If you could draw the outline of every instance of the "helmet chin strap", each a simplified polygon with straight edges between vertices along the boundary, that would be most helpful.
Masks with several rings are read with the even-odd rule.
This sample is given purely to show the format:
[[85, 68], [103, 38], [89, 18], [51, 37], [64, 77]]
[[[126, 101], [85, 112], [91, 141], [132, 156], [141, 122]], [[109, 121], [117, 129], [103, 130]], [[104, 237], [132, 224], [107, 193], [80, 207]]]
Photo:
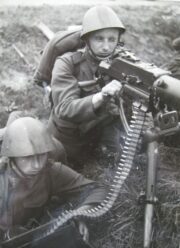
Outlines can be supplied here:
[[40, 174], [44, 169], [45, 167], [39, 171], [35, 174], [26, 174], [18, 167], [13, 159], [11, 159], [10, 166], [12, 170], [19, 178], [24, 179], [30, 179], [34, 178], [39, 175], [40, 175]]
[[99, 62], [105, 60], [105, 61], [110, 59], [113, 55], [114, 52], [108, 56], [104, 57], [97, 56], [93, 51], [90, 46], [91, 45], [87, 44], [87, 48], [88, 52], [92, 58]]
[[14, 172], [18, 177], [22, 178], [26, 178], [29, 177], [18, 168], [12, 158], [11, 163], [11, 167]]
[[[37, 175], [32, 174], [33, 175], [28, 174], [30, 175], [25, 174], [16, 164], [14, 160], [12, 158], [11, 163], [11, 167], [13, 171], [19, 178], [30, 179], [35, 176]], [[39, 173], [37, 173], [38, 176]]]

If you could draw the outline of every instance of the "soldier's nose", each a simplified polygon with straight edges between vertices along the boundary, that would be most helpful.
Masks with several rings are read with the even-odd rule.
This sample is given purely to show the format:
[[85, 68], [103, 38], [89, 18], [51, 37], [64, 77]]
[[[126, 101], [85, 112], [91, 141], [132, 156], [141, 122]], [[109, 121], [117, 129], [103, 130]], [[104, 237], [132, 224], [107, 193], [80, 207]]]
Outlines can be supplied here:
[[102, 49], [103, 47], [103, 51], [109, 51], [109, 43], [106, 41], [104, 41], [103, 45]]
[[39, 167], [39, 162], [37, 158], [35, 160], [34, 158], [33, 165], [34, 169], [39, 169], [40, 165]]

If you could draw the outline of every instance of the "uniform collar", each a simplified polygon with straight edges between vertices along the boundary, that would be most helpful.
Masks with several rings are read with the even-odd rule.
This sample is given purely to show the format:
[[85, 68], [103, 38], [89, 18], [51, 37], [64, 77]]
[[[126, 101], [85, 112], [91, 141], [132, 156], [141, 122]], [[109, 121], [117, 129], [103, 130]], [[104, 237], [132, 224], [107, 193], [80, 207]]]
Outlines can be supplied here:
[[97, 66], [99, 65], [100, 61], [95, 58], [97, 57], [93, 56], [93, 55], [87, 46], [86, 46], [84, 55], [85, 55], [86, 60], [91, 62], [93, 64]]
[[87, 62], [88, 66], [92, 72], [93, 74], [94, 75], [95, 75], [98, 69], [98, 68], [100, 61], [99, 61], [93, 57], [90, 53], [88, 48], [86, 47], [85, 49], [84, 56]]

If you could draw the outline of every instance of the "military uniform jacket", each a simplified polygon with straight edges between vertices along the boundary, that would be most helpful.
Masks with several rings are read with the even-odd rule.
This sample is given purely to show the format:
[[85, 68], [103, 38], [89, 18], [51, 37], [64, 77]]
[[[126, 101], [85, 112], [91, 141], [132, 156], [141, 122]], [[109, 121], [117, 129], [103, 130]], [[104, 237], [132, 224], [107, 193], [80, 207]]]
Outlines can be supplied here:
[[99, 186], [95, 186], [94, 182], [85, 178], [80, 174], [74, 171], [68, 167], [58, 163], [50, 166], [43, 170], [38, 176], [33, 179], [26, 179], [15, 184], [9, 180], [9, 174], [8, 165], [5, 165], [5, 169], [1, 170], [0, 177], [0, 182], [1, 186], [0, 191], [0, 230], [4, 231], [11, 227], [19, 225], [25, 225], [30, 218], [39, 218], [42, 214], [44, 208], [52, 196], [58, 196], [62, 203], [66, 201], [73, 195], [83, 190], [84, 186], [89, 185], [89, 187], [94, 187], [89, 195], [85, 199], [82, 205], [95, 204], [99, 203], [104, 199], [105, 195], [105, 191], [103, 187]]
[[73, 53], [67, 53], [56, 60], [52, 75], [52, 96], [54, 105], [51, 113], [50, 122], [49, 128], [53, 135], [62, 142], [66, 149], [66, 145], [72, 144], [76, 147], [84, 142], [88, 142], [88, 138], [86, 136], [83, 140], [83, 131], [88, 130], [88, 126], [96, 126], [96, 123], [100, 123], [107, 119], [109, 120], [113, 117], [109, 114], [108, 114], [104, 107], [103, 107], [96, 112], [93, 107], [92, 100], [93, 94], [97, 93], [101, 89], [99, 85], [90, 86], [81, 88], [79, 87], [78, 82], [81, 81], [93, 80], [98, 69], [99, 62], [95, 61], [87, 52], [77, 52]]
[[88, 122], [97, 118], [97, 116], [94, 111], [92, 101], [92, 94], [98, 92], [99, 88], [96, 86], [86, 87], [82, 89], [78, 86], [78, 81], [85, 81], [94, 79], [94, 75], [98, 68], [98, 63], [90, 58], [87, 53], [77, 52], [73, 53], [68, 53], [61, 57], [56, 60], [55, 66], [53, 70], [52, 83], [52, 94], [54, 106], [54, 116], [59, 119], [58, 123], [61, 127], [61, 120], [66, 122], [66, 127], [76, 127], [83, 122]]

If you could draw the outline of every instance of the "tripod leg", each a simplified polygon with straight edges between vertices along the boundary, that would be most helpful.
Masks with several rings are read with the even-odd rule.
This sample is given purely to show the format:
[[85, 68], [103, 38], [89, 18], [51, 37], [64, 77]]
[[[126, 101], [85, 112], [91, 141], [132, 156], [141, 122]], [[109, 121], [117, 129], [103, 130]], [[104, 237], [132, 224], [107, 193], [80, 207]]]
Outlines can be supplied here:
[[152, 237], [152, 223], [154, 208], [153, 204], [149, 204], [147, 203], [145, 207], [145, 212], [144, 229], [144, 248], [149, 248], [151, 243]]
[[144, 232], [144, 248], [149, 248], [151, 244], [152, 236], [152, 224], [154, 209], [154, 205], [156, 201], [156, 196], [155, 192], [156, 188], [156, 174], [158, 158], [158, 142], [154, 141], [147, 144], [147, 156], [148, 160], [147, 171], [146, 190], [146, 203], [145, 207]]

